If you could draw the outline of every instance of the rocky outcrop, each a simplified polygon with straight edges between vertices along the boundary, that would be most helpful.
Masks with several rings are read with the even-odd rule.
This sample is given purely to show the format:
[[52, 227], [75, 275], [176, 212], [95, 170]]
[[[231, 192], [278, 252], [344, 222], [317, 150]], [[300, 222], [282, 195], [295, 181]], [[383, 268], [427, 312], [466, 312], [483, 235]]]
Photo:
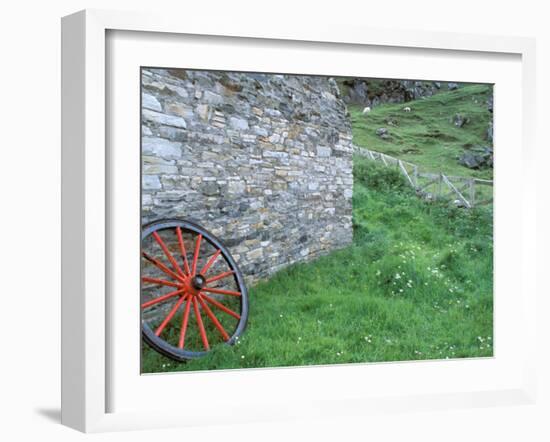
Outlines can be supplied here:
[[376, 135], [380, 137], [382, 139], [389, 139], [390, 137], [390, 136], [387, 129], [385, 128], [378, 128], [376, 131]]
[[464, 166], [471, 169], [478, 169], [490, 167], [493, 168], [493, 149], [488, 146], [478, 146], [467, 151], [462, 154], [459, 159], [459, 163]]
[[454, 90], [460, 86], [456, 83], [443, 83], [435, 81], [392, 80], [384, 79], [371, 79], [351, 78], [340, 80], [341, 88], [344, 100], [349, 103], [358, 104], [373, 107], [385, 103], [397, 103], [406, 102], [431, 96], [438, 92], [443, 86], [450, 90]]
[[456, 113], [450, 118], [450, 122], [455, 126], [459, 128], [461, 128], [468, 123], [469, 123], [470, 119], [469, 117], [461, 113]]
[[227, 244], [250, 284], [289, 264], [308, 260], [350, 244], [352, 237], [352, 162], [351, 127], [336, 82], [326, 77], [233, 73], [182, 70], [142, 69], [142, 220], [144, 224], [157, 219], [177, 217], [194, 220], [218, 236]]

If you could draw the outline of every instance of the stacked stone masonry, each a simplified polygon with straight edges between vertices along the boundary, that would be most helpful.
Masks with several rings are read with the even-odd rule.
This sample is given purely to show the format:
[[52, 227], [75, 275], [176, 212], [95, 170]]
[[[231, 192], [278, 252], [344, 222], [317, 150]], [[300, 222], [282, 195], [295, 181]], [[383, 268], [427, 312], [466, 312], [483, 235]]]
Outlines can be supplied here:
[[165, 218], [187, 218], [202, 225], [224, 241], [239, 264], [249, 285], [290, 264], [309, 260], [352, 243], [352, 135], [346, 108], [334, 79], [324, 77], [159, 69], [142, 69], [142, 224]]

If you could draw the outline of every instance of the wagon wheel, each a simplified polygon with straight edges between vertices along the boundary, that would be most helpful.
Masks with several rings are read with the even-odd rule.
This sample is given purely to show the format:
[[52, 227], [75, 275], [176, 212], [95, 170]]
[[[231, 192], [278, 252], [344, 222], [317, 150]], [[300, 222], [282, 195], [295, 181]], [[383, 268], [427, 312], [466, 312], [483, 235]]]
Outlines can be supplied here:
[[200, 226], [189, 221], [177, 220], [167, 220], [146, 225], [142, 231], [142, 282], [141, 297], [142, 335], [145, 341], [157, 351], [173, 359], [181, 361], [205, 356], [217, 343], [234, 344], [245, 330], [248, 314], [248, 296], [243, 277], [234, 259], [220, 240]]

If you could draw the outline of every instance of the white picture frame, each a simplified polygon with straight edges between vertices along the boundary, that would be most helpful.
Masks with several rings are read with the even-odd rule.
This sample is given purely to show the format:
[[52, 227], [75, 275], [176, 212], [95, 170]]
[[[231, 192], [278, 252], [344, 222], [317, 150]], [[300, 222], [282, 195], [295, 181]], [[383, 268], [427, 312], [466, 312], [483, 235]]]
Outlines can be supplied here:
[[[522, 147], [513, 155], [522, 160], [522, 187], [516, 190], [521, 209], [514, 218], [521, 230], [515, 246], [521, 263], [521, 278], [514, 287], [518, 287], [518, 320], [523, 338], [535, 336], [536, 296], [534, 255], [535, 247], [534, 208], [536, 204], [534, 174], [529, 174], [535, 160], [534, 120], [535, 81], [535, 48], [533, 39], [408, 31], [393, 31], [312, 24], [298, 28], [283, 24], [262, 24], [192, 20], [182, 24], [178, 18], [165, 15], [88, 10], [65, 17], [62, 22], [62, 395], [62, 423], [85, 432], [209, 424], [212, 420], [199, 405], [193, 412], [160, 405], [154, 410], [114, 408], [108, 398], [114, 388], [111, 373], [113, 356], [109, 336], [113, 319], [109, 299], [110, 275], [108, 265], [117, 251], [110, 246], [117, 229], [110, 227], [113, 222], [113, 196], [109, 194], [117, 169], [107, 149], [113, 135], [107, 132], [109, 83], [108, 56], [117, 56], [117, 52], [109, 52], [108, 33], [139, 33], [144, 36], [176, 39], [180, 36], [230, 38], [255, 43], [271, 41], [286, 47], [308, 44], [338, 45], [336, 50], [363, 47], [386, 49], [397, 48], [402, 51], [427, 50], [435, 57], [446, 53], [469, 54], [482, 61], [483, 53], [517, 57], [521, 71], [520, 118], [518, 127], [510, 128]], [[357, 394], [346, 395], [347, 383], [326, 396], [308, 397], [296, 405], [284, 404], [280, 397], [269, 405], [252, 395], [241, 400], [242, 410], [214, 416], [218, 423], [242, 422], [318, 416], [366, 414], [380, 408], [390, 411], [533, 403], [536, 392], [534, 339], [526, 339], [522, 352], [514, 363], [514, 377], [486, 388], [480, 383], [472, 388], [465, 384], [460, 392], [447, 390], [444, 382], [432, 391], [402, 391], [397, 382], [394, 391], [382, 390], [370, 395], [359, 388]], [[244, 383], [253, 378], [256, 387], [277, 386], [281, 379], [305, 386], [312, 372], [330, 378], [343, 372], [348, 379], [357, 379], [369, 369], [369, 374], [392, 371], [398, 377], [402, 366], [408, 373], [426, 377], [425, 371], [429, 369], [432, 377], [447, 370], [464, 373], [465, 380], [485, 369], [474, 361], [464, 361], [443, 367], [418, 364], [370, 364], [345, 367], [317, 367], [305, 369], [236, 371], [232, 372], [189, 374], [204, 385], [210, 382], [218, 387], [226, 380]], [[174, 381], [176, 375], [156, 376], [157, 387]], [[487, 361], [487, 370], [496, 369], [495, 361]], [[496, 222], [507, 211], [496, 209]], [[496, 284], [503, 294], [513, 289]], [[497, 177], [495, 205], [499, 207]], [[500, 129], [496, 123], [494, 136], [498, 139]], [[265, 392], [276, 396], [277, 392], [273, 389]], [[140, 375], [133, 372], [128, 377]]]

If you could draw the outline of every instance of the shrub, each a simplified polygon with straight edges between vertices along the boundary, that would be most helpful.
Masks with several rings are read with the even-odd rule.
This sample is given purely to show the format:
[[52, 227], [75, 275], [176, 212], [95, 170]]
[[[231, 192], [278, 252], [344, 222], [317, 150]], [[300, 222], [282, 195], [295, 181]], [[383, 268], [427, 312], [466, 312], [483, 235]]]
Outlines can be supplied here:
[[364, 184], [369, 189], [383, 191], [402, 191], [410, 189], [403, 176], [398, 170], [361, 158], [355, 158], [354, 161], [353, 173], [355, 182]]

